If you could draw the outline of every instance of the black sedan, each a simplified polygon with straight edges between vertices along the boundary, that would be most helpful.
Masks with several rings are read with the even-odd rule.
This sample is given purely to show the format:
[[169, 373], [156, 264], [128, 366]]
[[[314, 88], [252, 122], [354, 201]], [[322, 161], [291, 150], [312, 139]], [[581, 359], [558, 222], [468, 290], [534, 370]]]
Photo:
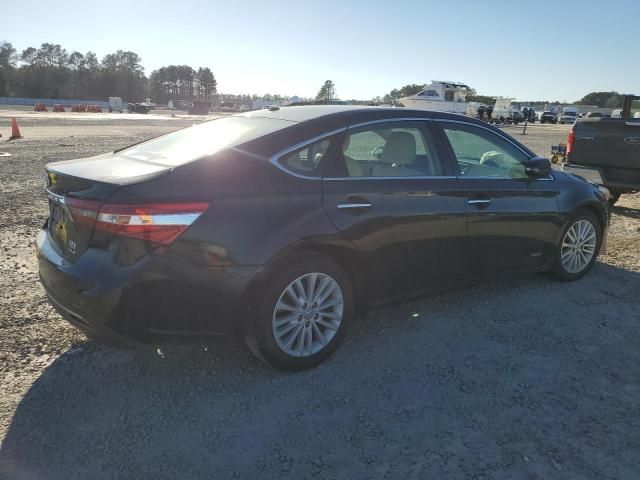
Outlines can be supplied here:
[[358, 312], [380, 304], [523, 271], [549, 271], [563, 281], [579, 279], [592, 267], [607, 232], [608, 216], [605, 192], [575, 176], [551, 170], [550, 164], [502, 131], [472, 118], [439, 112], [347, 106], [303, 106], [258, 111], [216, 119], [107, 154], [46, 165], [50, 216], [36, 240], [41, 280], [51, 302], [64, 317], [92, 338], [128, 345], [192, 342], [202, 344], [219, 335], [243, 335], [254, 352], [278, 369], [299, 370], [315, 366], [335, 350]]

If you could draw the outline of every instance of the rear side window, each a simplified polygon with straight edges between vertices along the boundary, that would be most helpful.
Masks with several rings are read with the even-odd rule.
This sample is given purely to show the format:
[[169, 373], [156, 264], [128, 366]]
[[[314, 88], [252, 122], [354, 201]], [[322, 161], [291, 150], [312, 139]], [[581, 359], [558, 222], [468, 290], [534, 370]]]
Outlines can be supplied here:
[[284, 155], [279, 159], [278, 163], [286, 169], [300, 174], [314, 176], [319, 176], [319, 168], [322, 161], [326, 156], [331, 144], [330, 139], [324, 139], [310, 144], [300, 149]]
[[121, 150], [119, 154], [136, 160], [169, 166], [178, 166], [188, 162], [246, 142], [290, 126], [292, 122], [271, 118], [258, 118], [238, 116], [232, 116], [213, 120], [191, 127], [173, 132]]

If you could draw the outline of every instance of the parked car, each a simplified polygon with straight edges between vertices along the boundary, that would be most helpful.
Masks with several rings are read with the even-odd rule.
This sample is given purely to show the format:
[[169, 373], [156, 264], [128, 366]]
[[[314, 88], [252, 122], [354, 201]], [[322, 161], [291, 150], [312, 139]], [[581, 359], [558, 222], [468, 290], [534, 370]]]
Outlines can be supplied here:
[[593, 112], [589, 111], [585, 116], [585, 118], [600, 118], [604, 115], [600, 112]]
[[441, 112], [342, 106], [302, 106], [247, 112], [210, 121], [97, 157], [51, 163], [46, 166], [50, 216], [36, 240], [41, 282], [53, 306], [70, 322], [94, 339], [128, 346], [169, 342], [206, 343], [221, 334], [243, 336], [252, 350], [278, 369], [299, 370], [316, 366], [337, 348], [357, 313], [374, 306], [516, 272], [548, 271], [563, 281], [577, 280], [591, 269], [607, 231], [608, 219], [605, 194], [597, 187], [574, 176], [550, 169], [550, 163], [502, 131], [473, 118]]
[[640, 110], [640, 97], [626, 96], [620, 118], [603, 119], [602, 114], [587, 116], [587, 118], [578, 120], [573, 126], [569, 134], [567, 146], [567, 162], [563, 167], [565, 171], [583, 177], [596, 184], [605, 186], [610, 192], [611, 196], [609, 200], [610, 205], [614, 205], [622, 194], [640, 191], [640, 165], [638, 161], [640, 153], [640, 121], [634, 121], [632, 113], [636, 109]]
[[577, 112], [573, 111], [566, 111], [568, 112], [563, 112], [560, 118], [560, 122], [561, 124], [570, 123], [574, 123], [577, 118]]
[[555, 112], [546, 110], [542, 112], [541, 112], [539, 116], [539, 120], [541, 124], [546, 123], [551, 123], [556, 124], [558, 120], [557, 115]]
[[518, 124], [522, 122], [524, 122], [524, 118], [522, 112], [514, 109], [511, 113], [511, 122], [517, 125]]

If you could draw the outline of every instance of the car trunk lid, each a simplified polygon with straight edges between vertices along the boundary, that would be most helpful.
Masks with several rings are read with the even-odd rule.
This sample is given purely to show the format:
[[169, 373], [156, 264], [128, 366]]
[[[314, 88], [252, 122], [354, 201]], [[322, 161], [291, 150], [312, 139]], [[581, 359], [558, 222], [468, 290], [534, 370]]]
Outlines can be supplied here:
[[46, 184], [50, 215], [47, 225], [48, 230], [55, 247], [64, 258], [72, 262], [76, 261], [89, 246], [99, 212], [107, 198], [121, 187], [155, 179], [165, 175], [171, 171], [171, 167], [139, 160], [116, 153], [109, 153], [89, 158], [51, 163], [46, 166], [47, 177]]

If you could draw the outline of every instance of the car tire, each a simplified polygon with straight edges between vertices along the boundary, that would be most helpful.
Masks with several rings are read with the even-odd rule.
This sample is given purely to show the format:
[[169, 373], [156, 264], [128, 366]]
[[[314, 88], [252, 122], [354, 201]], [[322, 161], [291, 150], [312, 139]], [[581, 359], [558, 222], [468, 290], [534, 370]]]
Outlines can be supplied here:
[[[602, 224], [591, 211], [583, 210], [571, 218], [564, 227], [557, 249], [551, 272], [556, 279], [562, 281], [574, 281], [579, 279], [589, 272], [595, 262], [601, 246], [603, 231]], [[592, 252], [588, 260], [584, 257], [587, 251]], [[572, 253], [572, 249], [580, 249], [583, 253]], [[592, 232], [594, 236], [593, 241], [589, 240]], [[571, 260], [576, 259], [574, 264]]]
[[614, 206], [620, 198], [621, 196], [621, 192], [617, 190], [613, 189], [609, 189], [610, 197], [608, 201], [609, 206]]
[[[300, 371], [316, 367], [337, 349], [354, 317], [355, 305], [353, 290], [349, 276], [337, 263], [327, 257], [313, 254], [299, 260], [279, 271], [269, 278], [261, 298], [257, 303], [254, 317], [245, 334], [246, 344], [256, 356], [275, 368], [286, 371]], [[311, 302], [297, 305], [293, 295], [302, 302], [309, 292], [313, 292], [311, 300], [322, 298], [330, 288], [334, 288], [330, 296], [322, 301], [325, 305], [336, 304], [323, 309], [321, 304], [316, 306]], [[327, 290], [321, 288], [324, 283]]]

